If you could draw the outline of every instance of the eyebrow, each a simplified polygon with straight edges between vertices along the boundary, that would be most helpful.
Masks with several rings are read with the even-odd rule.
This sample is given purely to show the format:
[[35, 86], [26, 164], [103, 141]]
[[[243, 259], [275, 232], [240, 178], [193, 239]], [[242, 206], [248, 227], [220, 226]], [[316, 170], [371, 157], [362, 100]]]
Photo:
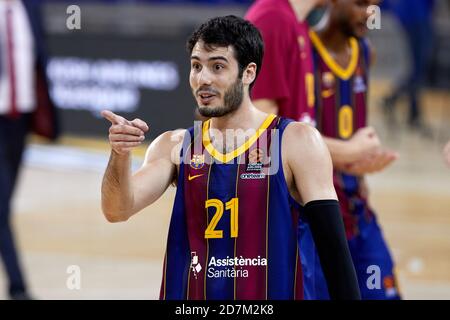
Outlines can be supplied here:
[[[208, 61], [218, 60], [222, 60], [228, 63], [229, 61], [223, 56], [213, 56], [208, 59]], [[199, 61], [201, 60], [198, 56], [194, 55], [192, 57], [191, 55], [191, 60], [199, 60]]]

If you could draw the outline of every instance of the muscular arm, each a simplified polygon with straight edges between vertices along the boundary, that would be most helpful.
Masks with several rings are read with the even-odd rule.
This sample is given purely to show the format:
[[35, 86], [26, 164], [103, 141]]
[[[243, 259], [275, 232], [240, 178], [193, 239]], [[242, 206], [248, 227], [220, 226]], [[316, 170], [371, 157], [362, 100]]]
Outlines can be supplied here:
[[181, 141], [172, 138], [173, 132], [166, 132], [153, 141], [147, 151], [143, 165], [136, 173], [132, 174], [131, 169], [131, 157], [130, 153], [121, 155], [112, 149], [110, 160], [103, 179], [102, 188], [102, 209], [105, 216], [110, 222], [118, 222], [128, 220], [131, 216], [157, 200], [164, 192], [170, 184], [176, 171], [176, 165], [173, 158], [174, 150], [179, 150], [178, 145]]
[[176, 167], [171, 158], [171, 149], [174, 145], [171, 142], [171, 132], [166, 132], [153, 141], [149, 147], [142, 167], [134, 174], [131, 173], [131, 154], [121, 155], [112, 150], [110, 160], [103, 179], [102, 188], [102, 209], [108, 221], [113, 222], [125, 221], [137, 212], [156, 201], [164, 192], [170, 184], [175, 173]]
[[176, 174], [178, 159], [182, 142], [184, 136], [185, 130], [180, 130], [176, 131], [169, 131], [159, 136], [148, 148], [144, 162], [142, 166], [132, 177], [132, 183], [135, 196], [135, 202], [133, 210], [136, 212], [155, 202], [165, 191], [172, 182]]
[[295, 186], [304, 204], [306, 218], [310, 226], [326, 280], [331, 299], [361, 299], [356, 275], [345, 234], [345, 230], [332, 180], [332, 162], [329, 152], [318, 131], [310, 126], [298, 123], [292, 123], [286, 128], [282, 150], [286, 150], [288, 166], [295, 182]]
[[289, 125], [284, 133], [282, 150], [285, 150], [288, 161], [289, 174], [293, 180], [291, 184], [296, 190], [300, 197], [299, 201], [303, 204], [313, 200], [328, 199], [337, 199], [332, 178], [333, 167], [329, 151], [319, 132], [309, 125], [296, 122]]
[[101, 191], [102, 195], [102, 211], [109, 222], [117, 222], [127, 220], [129, 217], [128, 211], [133, 205], [134, 200], [130, 182], [131, 180], [131, 154], [120, 155], [113, 150], [112, 149], [108, 165], [103, 178]]

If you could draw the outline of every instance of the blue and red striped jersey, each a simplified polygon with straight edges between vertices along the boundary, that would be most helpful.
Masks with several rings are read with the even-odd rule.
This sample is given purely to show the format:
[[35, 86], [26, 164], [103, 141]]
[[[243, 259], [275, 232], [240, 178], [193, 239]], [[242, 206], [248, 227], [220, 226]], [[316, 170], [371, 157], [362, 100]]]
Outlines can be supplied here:
[[183, 143], [177, 188], [168, 237], [160, 296], [161, 299], [227, 299], [303, 299], [302, 271], [297, 242], [297, 228], [299, 213], [288, 190], [283, 172], [281, 154], [281, 140], [285, 129], [290, 120], [270, 115], [259, 129], [241, 146], [231, 152], [224, 154], [214, 148], [209, 135], [209, 121], [188, 130]]
[[[350, 139], [358, 129], [366, 126], [367, 120], [368, 78], [370, 63], [370, 52], [366, 39], [349, 38], [351, 53], [350, 61], [346, 69], [337, 64], [316, 33], [310, 31], [310, 37], [314, 47], [315, 81], [315, 104], [317, 129], [325, 136], [345, 140]], [[356, 199], [361, 202], [367, 201], [360, 188], [361, 184], [360, 177], [350, 175], [334, 170], [334, 184], [339, 200], [348, 239], [353, 237], [358, 232], [357, 219], [352, 212]], [[367, 215], [372, 214], [367, 211]]]

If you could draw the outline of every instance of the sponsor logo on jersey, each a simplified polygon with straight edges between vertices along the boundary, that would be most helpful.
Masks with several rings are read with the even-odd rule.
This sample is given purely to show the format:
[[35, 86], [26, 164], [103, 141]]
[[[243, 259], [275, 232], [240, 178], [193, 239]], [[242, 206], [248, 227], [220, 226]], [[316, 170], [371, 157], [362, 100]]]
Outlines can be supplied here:
[[202, 268], [202, 267], [199, 261], [198, 260], [198, 255], [195, 253], [197, 252], [191, 252], [191, 261], [190, 268], [196, 280], [197, 278], [199, 273], [201, 272]]
[[267, 176], [263, 173], [242, 173], [240, 176], [240, 178], [245, 180], [250, 179], [263, 179]]
[[207, 267], [207, 278], [248, 278], [250, 269], [249, 267], [256, 268], [265, 268], [267, 265], [267, 259], [260, 256], [253, 258], [235, 257], [217, 258], [213, 256], [210, 260]]
[[188, 177], [188, 181], [194, 180], [196, 178], [203, 176], [204, 174], [195, 175], [191, 176], [189, 173]]
[[327, 90], [322, 90], [321, 94], [324, 99], [331, 97], [335, 93], [334, 89], [325, 89]]

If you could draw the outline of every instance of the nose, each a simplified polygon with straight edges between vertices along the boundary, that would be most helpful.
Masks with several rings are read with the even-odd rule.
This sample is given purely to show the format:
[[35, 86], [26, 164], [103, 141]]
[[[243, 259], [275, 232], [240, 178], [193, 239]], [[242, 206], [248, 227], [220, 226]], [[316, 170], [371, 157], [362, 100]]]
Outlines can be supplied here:
[[210, 85], [212, 82], [212, 78], [211, 74], [208, 69], [209, 68], [202, 68], [198, 75], [198, 82], [199, 86], [206, 85]]

